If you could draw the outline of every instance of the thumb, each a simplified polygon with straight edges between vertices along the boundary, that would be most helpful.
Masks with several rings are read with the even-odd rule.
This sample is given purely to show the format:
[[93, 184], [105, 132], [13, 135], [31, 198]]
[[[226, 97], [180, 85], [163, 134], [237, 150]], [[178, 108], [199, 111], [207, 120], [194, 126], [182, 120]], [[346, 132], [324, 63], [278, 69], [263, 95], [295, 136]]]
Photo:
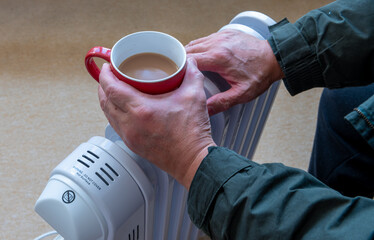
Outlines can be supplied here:
[[141, 97], [142, 93], [130, 85], [118, 79], [113, 73], [110, 68], [109, 64], [105, 63], [102, 68], [100, 75], [100, 84], [104, 93], [107, 97], [111, 101], [118, 106], [125, 106], [128, 102], [136, 100]]
[[212, 54], [209, 54], [205, 52], [201, 53], [194, 53], [188, 54], [188, 57], [195, 59], [199, 70], [202, 71], [208, 71], [217, 72], [221, 69], [219, 69], [219, 65], [217, 62], [217, 60], [212, 57]]
[[197, 64], [194, 58], [189, 57], [187, 60], [187, 67], [184, 79], [181, 86], [183, 88], [185, 88], [189, 86], [193, 86], [195, 88], [203, 88], [203, 84], [204, 76], [199, 70], [197, 67]]
[[229, 109], [231, 107], [237, 103], [237, 100], [238, 96], [236, 91], [232, 88], [230, 88], [230, 89], [224, 92], [216, 94], [212, 96], [207, 100], [207, 104], [209, 115], [211, 116]]

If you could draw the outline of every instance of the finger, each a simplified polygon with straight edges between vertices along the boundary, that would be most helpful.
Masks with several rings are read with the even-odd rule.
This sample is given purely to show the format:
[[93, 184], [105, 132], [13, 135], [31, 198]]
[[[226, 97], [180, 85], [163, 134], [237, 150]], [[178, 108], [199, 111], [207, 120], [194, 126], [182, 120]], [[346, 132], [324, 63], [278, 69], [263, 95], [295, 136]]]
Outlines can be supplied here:
[[99, 84], [98, 90], [98, 94], [101, 108], [107, 117], [107, 119], [109, 115], [112, 118], [122, 117], [120, 116], [127, 112], [127, 110], [126, 106], [124, 106], [120, 107], [116, 105], [106, 97], [105, 93], [101, 86]]
[[185, 77], [182, 83], [181, 87], [184, 88], [188, 86], [191, 86], [199, 88], [203, 88], [203, 83], [204, 77], [197, 67], [197, 65], [196, 61], [192, 58], [189, 57], [187, 60], [187, 67]]
[[109, 102], [105, 94], [105, 93], [100, 85], [99, 84], [98, 90], [98, 94], [101, 108], [103, 112], [111, 126], [115, 126], [116, 124], [114, 122], [112, 117], [109, 113], [110, 111]]
[[209, 115], [211, 116], [220, 112], [226, 111], [227, 110], [231, 107], [238, 103], [238, 93], [234, 88], [230, 88], [230, 89], [224, 92], [214, 95], [207, 100], [207, 104]]
[[100, 84], [98, 87], [98, 95], [101, 109], [104, 111], [105, 108], [105, 104], [107, 100], [107, 98], [104, 91], [101, 86]]
[[128, 120], [128, 116], [121, 111], [111, 102], [106, 98], [105, 93], [101, 86], [99, 85], [98, 89], [98, 93], [100, 102], [101, 109], [102, 107], [103, 112], [109, 123], [113, 128], [121, 137], [124, 140], [120, 130], [120, 126], [119, 122], [126, 123]]
[[130, 85], [118, 79], [113, 73], [110, 68], [109, 64], [104, 64], [101, 71], [100, 76], [100, 84], [107, 98], [115, 105], [121, 108], [125, 106], [128, 103], [132, 101], [136, 101], [142, 93]]
[[99, 77], [99, 82], [104, 91], [105, 92], [109, 85], [112, 84], [117, 83], [119, 80], [113, 73], [110, 68], [110, 66], [108, 63], [104, 63], [101, 70]]
[[209, 47], [207, 43], [202, 42], [199, 44], [189, 45], [185, 46], [185, 49], [187, 54], [194, 53], [201, 53], [206, 51], [210, 48]]
[[223, 41], [224, 42], [229, 40], [227, 36], [234, 34], [237, 35], [235, 34], [241, 33], [241, 31], [232, 29], [227, 29], [222, 31], [214, 33], [208, 36], [198, 39], [192, 41], [188, 44], [185, 46], [187, 54], [188, 53], [199, 53], [209, 50], [207, 49], [212, 49], [216, 47], [219, 43]]
[[206, 52], [202, 53], [188, 54], [188, 57], [195, 59], [197, 66], [200, 71], [207, 71], [218, 72], [220, 71], [220, 67], [218, 62], [217, 64], [217, 60], [218, 59], [214, 58], [214, 55], [208, 52]]
[[214, 33], [205, 37], [200, 38], [192, 41], [186, 45], [186, 48], [192, 48], [192, 47], [205, 42], [210, 40], [216, 33]]

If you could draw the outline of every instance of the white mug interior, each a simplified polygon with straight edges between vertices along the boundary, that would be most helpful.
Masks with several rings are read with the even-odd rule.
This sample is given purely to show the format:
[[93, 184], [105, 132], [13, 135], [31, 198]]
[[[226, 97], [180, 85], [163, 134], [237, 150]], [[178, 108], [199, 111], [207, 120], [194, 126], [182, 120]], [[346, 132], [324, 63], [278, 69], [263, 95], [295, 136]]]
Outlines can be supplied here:
[[[126, 36], [119, 40], [113, 47], [111, 53], [111, 62], [115, 70], [127, 78], [136, 81], [143, 82], [153, 82], [162, 81], [171, 77], [177, 74], [184, 67], [186, 60], [186, 52], [184, 46], [175, 38], [167, 34], [159, 32], [153, 31], [145, 31], [141, 32], [137, 32]], [[156, 53], [166, 56], [171, 59], [178, 67], [178, 71], [172, 75], [167, 77], [168, 78], [153, 80], [146, 80], [136, 79], [124, 74], [117, 69], [123, 61], [128, 58], [134, 55], [141, 53], [147, 53], [145, 52]]]

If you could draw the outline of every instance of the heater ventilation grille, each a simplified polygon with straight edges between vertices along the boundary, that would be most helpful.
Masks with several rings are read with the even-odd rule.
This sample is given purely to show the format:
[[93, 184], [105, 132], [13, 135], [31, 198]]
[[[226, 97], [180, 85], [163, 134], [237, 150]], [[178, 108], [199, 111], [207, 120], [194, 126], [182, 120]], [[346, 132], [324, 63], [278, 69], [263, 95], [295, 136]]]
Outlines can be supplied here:
[[84, 154], [80, 157], [82, 158], [77, 159], [77, 163], [78, 162], [84, 166], [88, 168], [89, 168], [91, 163], [95, 163], [95, 160], [101, 158], [98, 155], [89, 150], [88, 149], [87, 154]]
[[116, 174], [114, 175], [118, 177], [120, 175], [107, 163], [105, 163], [105, 166], [114, 174]]
[[106, 185], [109, 186], [109, 183], [110, 181], [113, 182], [115, 181], [115, 177], [117, 177], [120, 175], [107, 163], [105, 163], [105, 169], [104, 167], [100, 167], [100, 171], [95, 172], [96, 176], [100, 178], [99, 179]]
[[[110, 165], [107, 163], [105, 163], [104, 166], [100, 167], [95, 173], [96, 176], [107, 186], [109, 186], [110, 182], [113, 182], [119, 175], [115, 169]], [[100, 156], [89, 150], [87, 150], [81, 157], [77, 159], [77, 162], [87, 168], [90, 168], [93, 164], [98, 163], [97, 160], [99, 160]]]
[[137, 225], [136, 229], [134, 228], [128, 235], [128, 240], [138, 240], [139, 238], [139, 225]]

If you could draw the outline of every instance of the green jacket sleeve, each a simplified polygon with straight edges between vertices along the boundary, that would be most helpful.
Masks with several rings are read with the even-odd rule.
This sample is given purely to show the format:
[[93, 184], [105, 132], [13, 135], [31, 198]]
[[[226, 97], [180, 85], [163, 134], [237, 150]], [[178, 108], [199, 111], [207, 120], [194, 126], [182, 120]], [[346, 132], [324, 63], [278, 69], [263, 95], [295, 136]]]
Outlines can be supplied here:
[[[318, 87], [338, 88], [349, 86], [365, 85], [374, 82], [374, 2], [370, 0], [339, 0], [310, 12], [291, 25], [286, 19], [270, 27], [271, 36], [268, 41], [285, 75], [284, 82], [287, 89], [292, 96], [311, 88]], [[374, 129], [373, 124], [374, 96], [350, 113], [346, 118], [365, 140], [374, 148]]]
[[311, 88], [318, 87], [338, 88], [348, 86], [365, 85], [374, 82], [374, 4], [372, 0], [339, 0], [321, 8], [311, 11], [293, 24], [290, 23], [285, 19], [269, 28], [272, 35], [268, 40], [282, 68], [285, 75], [284, 84], [292, 96]]
[[194, 178], [190, 188], [188, 200], [188, 208], [191, 219], [198, 227], [203, 229], [213, 239], [280, 239], [284, 240], [291, 239], [356, 239], [374, 239], [374, 201], [366, 198], [348, 198], [329, 188], [306, 172], [298, 169], [287, 167], [281, 164], [265, 164], [261, 165], [251, 161], [225, 148], [215, 147], [209, 149], [209, 153], [200, 166]]

